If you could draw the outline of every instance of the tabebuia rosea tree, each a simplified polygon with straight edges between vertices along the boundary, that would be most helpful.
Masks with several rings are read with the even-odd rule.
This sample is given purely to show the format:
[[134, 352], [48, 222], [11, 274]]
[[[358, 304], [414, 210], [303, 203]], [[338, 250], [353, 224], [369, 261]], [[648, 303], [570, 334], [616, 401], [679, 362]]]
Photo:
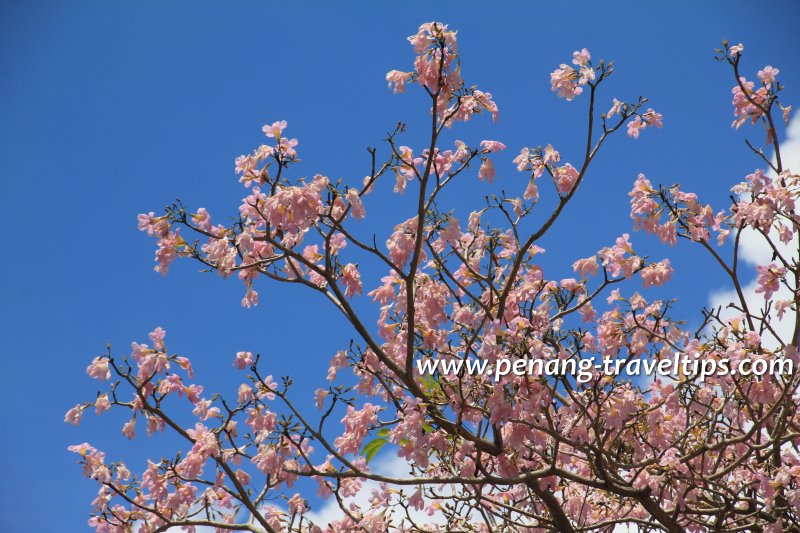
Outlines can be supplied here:
[[[288, 283], [321, 295], [352, 327], [329, 365], [328, 382], [316, 391], [317, 413], [298, 410], [289, 379], [273, 379], [267, 363], [247, 350], [231, 356], [243, 383], [229, 394], [210, 394], [194, 381], [190, 360], [167, 349], [164, 330], [156, 328], [146, 343], [133, 343], [129, 356], [110, 350], [92, 360], [87, 373], [108, 385], [94, 400], [71, 408], [65, 419], [76, 425], [86, 411], [122, 410], [130, 415], [121, 432], [129, 438], [172, 431], [184, 444], [134, 471], [88, 444], [74, 446], [86, 475], [100, 484], [89, 524], [99, 532], [188, 530], [301, 531], [551, 531], [800, 532], [800, 422], [797, 372], [753, 374], [715, 373], [702, 377], [680, 371], [647, 379], [594, 369], [581, 381], [570, 373], [492, 372], [505, 360], [668, 360], [681, 353], [704, 361], [797, 361], [798, 313], [798, 176], [782, 162], [777, 122], [788, 119], [790, 108], [779, 103], [778, 69], [767, 66], [750, 82], [740, 72], [744, 46], [725, 43], [716, 58], [732, 70], [734, 126], [763, 125], [766, 145], [750, 144], [758, 168], [733, 187], [732, 205], [718, 211], [678, 185], [659, 187], [640, 174], [629, 194], [634, 228], [665, 244], [705, 248], [734, 296], [728, 304], [702, 310], [702, 327], [688, 331], [670, 312], [671, 302], [648, 297], [649, 288], [670, 281], [670, 260], [652, 261], [636, 253], [628, 235], [614, 236], [592, 257], [574, 257], [574, 278], [551, 280], [540, 265], [542, 239], [560, 220], [611, 135], [638, 136], [662, 125], [662, 117], [641, 98], [629, 102], [602, 95], [603, 83], [615, 69], [583, 49], [549, 75], [556, 96], [587, 108], [579, 158], [567, 162], [551, 144], [522, 150], [513, 160], [520, 174], [514, 186], [492, 191], [496, 161], [504, 156], [504, 143], [490, 139], [469, 147], [449, 133], [476, 115], [499, 116], [493, 96], [463, 81], [455, 32], [442, 23], [425, 23], [409, 39], [415, 56], [412, 71], [391, 70], [385, 77], [394, 91], [421, 90], [430, 98], [430, 133], [424, 146], [404, 146], [402, 124], [389, 134], [381, 150], [371, 149], [371, 167], [363, 181], [298, 176], [298, 141], [288, 135], [286, 121], [265, 126], [266, 143], [235, 161], [245, 193], [233, 225], [215, 224], [206, 209], [188, 209], [178, 202], [161, 214], [140, 215], [139, 228], [157, 240], [156, 270], [165, 274], [173, 259], [186, 258], [244, 284], [244, 307], [257, 305], [259, 284]], [[389, 235], [375, 236], [368, 224], [371, 191], [384, 186], [412, 198], [413, 210], [394, 213], [396, 225]], [[487, 182], [485, 202], [464, 211], [441, 200], [444, 189], [472, 179]], [[761, 239], [773, 252], [771, 261], [754, 269], [741, 263], [739, 251], [743, 237]], [[318, 496], [342, 508], [336, 519], [317, 524], [310, 502]], [[380, 472], [370, 460], [377, 454], [397, 456], [408, 466], [398, 473]], [[386, 272], [379, 285], [364, 288], [360, 274], [367, 269]], [[757, 279], [754, 300], [742, 280]], [[425, 372], [424, 361], [446, 365]]]

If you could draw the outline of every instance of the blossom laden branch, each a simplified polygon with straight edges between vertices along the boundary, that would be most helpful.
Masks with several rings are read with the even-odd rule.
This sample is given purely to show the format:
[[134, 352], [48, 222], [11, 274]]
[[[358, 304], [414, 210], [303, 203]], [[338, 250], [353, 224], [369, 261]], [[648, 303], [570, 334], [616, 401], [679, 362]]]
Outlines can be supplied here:
[[[635, 140], [649, 128], [662, 128], [663, 118], [641, 97], [628, 103], [614, 98], [608, 112], [598, 115], [602, 83], [615, 71], [613, 62], [598, 61], [584, 48], [549, 75], [553, 92], [568, 102], [587, 101], [586, 134], [581, 136], [582, 158], [568, 163], [550, 143], [523, 149], [512, 162], [526, 179], [512, 182], [499, 162], [507, 144], [490, 138], [473, 143], [445, 139], [457, 125], [483, 113], [499, 119], [492, 95], [464, 82], [456, 32], [439, 22], [425, 23], [409, 40], [415, 54], [412, 71], [391, 70], [385, 78], [397, 94], [418, 85], [430, 100], [430, 139], [421, 149], [402, 144], [403, 123], [387, 136], [385, 160], [370, 148], [370, 171], [362, 180], [332, 180], [321, 174], [295, 179], [299, 143], [282, 120], [263, 127], [266, 143], [237, 158], [235, 168], [246, 191], [233, 225], [214, 224], [206, 209], [187, 210], [179, 200], [162, 215], [139, 215], [139, 228], [157, 240], [156, 270], [165, 275], [174, 259], [189, 258], [226, 278], [236, 276], [245, 286], [244, 307], [258, 305], [257, 286], [266, 280], [302, 286], [327, 299], [352, 327], [354, 339], [329, 362], [329, 386], [315, 391], [319, 416], [304, 412], [290, 397], [291, 379], [266, 375], [259, 355], [238, 351], [232, 365], [247, 375], [233, 396], [204, 395], [187, 358], [167, 352], [163, 329], [154, 329], [147, 344], [133, 343], [130, 357], [105, 354], [93, 359], [86, 373], [109, 386], [96, 397], [69, 410], [64, 420], [77, 425], [86, 411], [122, 410], [130, 415], [121, 430], [131, 440], [143, 422], [148, 435], [169, 431], [179, 436], [185, 448], [135, 473], [88, 444], [74, 446], [86, 475], [100, 483], [91, 524], [99, 532], [164, 531], [171, 527], [264, 531], [383, 531], [390, 530], [591, 532], [630, 524], [649, 531], [794, 531], [800, 529], [799, 375], [715, 374], [704, 378], [678, 373], [645, 383], [593, 369], [585, 381], [566, 374], [493, 372], [503, 362], [610, 360], [622, 364], [666, 361], [678, 354], [705, 361], [797, 362], [799, 259], [780, 248], [797, 238], [800, 223], [795, 212], [800, 176], [783, 166], [772, 109], [790, 112], [779, 100], [778, 69], [768, 66], [759, 72], [760, 87], [738, 75], [743, 47], [725, 44], [719, 56], [734, 72], [734, 127], [762, 123], [777, 156], [772, 165], [760, 149], [751, 150], [771, 169], [756, 170], [732, 189], [737, 196], [729, 208], [717, 211], [678, 185], [657, 187], [641, 174], [629, 194], [634, 227], [673, 247], [681, 240], [707, 251], [735, 291], [737, 317], [705, 309], [701, 327], [691, 333], [674, 315], [674, 301], [650, 297], [652, 288], [670, 283], [675, 268], [668, 258], [653, 260], [637, 253], [629, 233], [612, 239], [592, 255], [581, 254], [571, 265], [574, 277], [559, 279], [541, 265], [542, 246], [586, 178], [607, 139], [621, 129]], [[380, 186], [412, 197], [412, 205], [383, 240], [363, 235], [374, 210], [369, 195]], [[739, 261], [740, 235], [752, 229], [774, 250], [773, 260], [754, 269], [761, 310], [749, 301]], [[492, 191], [474, 211], [445, 206], [445, 193], [471, 174]], [[313, 524], [309, 500], [294, 487], [308, 478], [341, 509], [341, 517], [328, 524]], [[406, 476], [381, 473], [370, 459], [391, 452], [409, 464]], [[176, 400], [184, 397], [195, 421], [186, 428]], [[353, 501], [369, 482], [376, 487], [365, 505]], [[540, 215], [539, 197], [552, 194], [555, 208]], [[378, 285], [368, 288], [366, 272], [387, 270]], [[794, 337], [780, 334], [777, 321], [794, 320]], [[353, 371], [351, 386], [337, 376], [344, 368]], [[733, 233], [731, 260], [721, 248]], [[542, 176], [553, 182], [552, 193], [540, 189]], [[430, 373], [424, 363], [444, 363]]]

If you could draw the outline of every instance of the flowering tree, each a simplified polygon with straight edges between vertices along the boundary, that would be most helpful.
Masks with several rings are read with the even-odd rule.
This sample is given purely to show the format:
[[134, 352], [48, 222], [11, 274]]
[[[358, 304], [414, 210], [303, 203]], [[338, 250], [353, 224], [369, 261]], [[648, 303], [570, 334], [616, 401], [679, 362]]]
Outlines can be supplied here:
[[[401, 144], [403, 124], [388, 136], [383, 160], [371, 149], [371, 168], [362, 183], [333, 182], [319, 174], [310, 179], [294, 178], [298, 140], [286, 136], [286, 121], [263, 127], [269, 142], [235, 160], [246, 193], [233, 226], [215, 225], [206, 209], [191, 211], [178, 202], [161, 215], [140, 215], [139, 228], [157, 239], [156, 269], [164, 275], [175, 258], [189, 258], [245, 285], [244, 307], [257, 305], [259, 283], [282, 282], [322, 294], [353, 327], [355, 338], [332, 358], [328, 375], [331, 384], [316, 391], [318, 414], [301, 412], [290, 397], [290, 379], [275, 382], [251, 352], [239, 352], [233, 361], [245, 380], [233, 396], [208, 395], [194, 382], [190, 360], [167, 350], [164, 330], [156, 328], [147, 344], [134, 343], [128, 357], [109, 352], [92, 360], [87, 373], [110, 384], [95, 400], [71, 408], [65, 419], [77, 425], [86, 410], [121, 409], [131, 415], [121, 431], [132, 440], [136, 432], [175, 432], [186, 445], [136, 474], [88, 444], [74, 446], [87, 475], [101, 485], [90, 523], [98, 532], [165, 531], [171, 527], [258, 531], [611, 531], [622, 524], [643, 531], [800, 531], [800, 423], [797, 373], [753, 375], [713, 372], [700, 376], [683, 372], [644, 381], [593, 367], [582, 380], [569, 373], [510, 372], [517, 361], [669, 361], [678, 353], [704, 362], [797, 362], [798, 312], [797, 200], [800, 177], [783, 166], [774, 115], [790, 111], [779, 103], [778, 69], [765, 67], [752, 82], [739, 75], [743, 46], [724, 44], [717, 57], [733, 69], [734, 126], [763, 125], [768, 152], [749, 143], [761, 167], [734, 188], [734, 204], [718, 213], [678, 186], [656, 187], [641, 174], [629, 194], [634, 225], [671, 246], [681, 239], [706, 249], [737, 296], [727, 307], [703, 309], [703, 326], [693, 333], [669, 316], [671, 302], [647, 298], [637, 290], [669, 281], [672, 270], [668, 259], [656, 262], [636, 254], [626, 233], [588, 258], [574, 258], [575, 279], [549, 280], [537, 262], [538, 246], [578, 191], [608, 137], [620, 131], [635, 139], [646, 129], [661, 127], [662, 117], [642, 100], [602, 103], [599, 90], [614, 68], [583, 49], [549, 76], [557, 96], [586, 104], [585, 151], [579, 161], [565, 162], [551, 145], [524, 150], [513, 160], [524, 177], [514, 195], [497, 192], [469, 214], [443, 210], [440, 194], [478, 167], [477, 179], [491, 183], [496, 174], [492, 158], [506, 147], [496, 140], [442, 146], [446, 130], [483, 112], [497, 119], [498, 109], [491, 96], [462, 80], [455, 32], [441, 23], [426, 23], [409, 39], [415, 54], [413, 71], [390, 71], [385, 78], [397, 94], [414, 84], [431, 100], [430, 143], [416, 150]], [[379, 240], [364, 228], [370, 191], [384, 184], [413, 197], [414, 212], [399, 214], [393, 233]], [[774, 250], [772, 262], [757, 267], [759, 303], [744, 294], [739, 244], [747, 233], [758, 236]], [[313, 524], [307, 499], [292, 490], [299, 477], [315, 479], [320, 495], [339, 503], [342, 518], [329, 524]], [[372, 472], [368, 462], [381, 448], [408, 461], [406, 476]], [[359, 267], [369, 264], [387, 274], [365, 295]], [[189, 400], [196, 422], [182, 425], [176, 396]], [[352, 501], [368, 479], [377, 487], [363, 505]], [[540, 187], [551, 188], [554, 209], [539, 207]], [[352, 300], [370, 298], [372, 312], [358, 312]], [[778, 320], [791, 323], [790, 337], [777, 327]], [[336, 377], [346, 367], [356, 378]]]

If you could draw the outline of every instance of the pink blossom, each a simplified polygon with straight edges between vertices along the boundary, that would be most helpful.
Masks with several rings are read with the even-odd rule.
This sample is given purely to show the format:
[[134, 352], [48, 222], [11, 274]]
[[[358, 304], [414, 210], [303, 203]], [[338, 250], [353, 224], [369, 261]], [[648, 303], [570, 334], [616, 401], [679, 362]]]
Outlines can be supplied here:
[[361, 197], [355, 189], [349, 189], [347, 192], [347, 199], [351, 207], [351, 216], [358, 220], [365, 218], [366, 214], [361, 198]]
[[258, 470], [264, 474], [279, 475], [282, 469], [282, 462], [274, 448], [267, 446], [260, 446], [257, 454], [251, 460]]
[[542, 160], [545, 165], [553, 165], [560, 161], [560, 154], [557, 150], [556, 151], [550, 143], [545, 148], [543, 153]]
[[484, 159], [479, 169], [478, 175], [480, 182], [485, 180], [491, 183], [496, 176], [496, 172], [493, 164], [491, 160], [487, 158], [488, 159]]
[[324, 400], [329, 394], [329, 392], [323, 388], [318, 388], [315, 392], [315, 404], [318, 409], [322, 409], [324, 405]]
[[302, 498], [299, 494], [294, 494], [287, 502], [288, 509], [290, 514], [294, 515], [295, 514], [303, 515], [307, 512], [308, 508], [306, 500]]
[[[600, 258], [603, 266], [614, 276], [630, 277], [641, 265], [642, 259], [636, 256], [629, 242], [629, 234], [624, 234], [618, 238], [613, 246], [601, 249], [597, 254]], [[630, 253], [630, 257], [625, 256]]]
[[91, 455], [93, 453], [97, 451], [96, 449], [87, 443], [83, 443], [79, 445], [72, 445], [68, 446], [67, 450], [72, 452], [77, 453], [83, 456]]
[[523, 194], [523, 198], [526, 200], [538, 200], [538, 188], [533, 177], [529, 181], [527, 186]]
[[343, 350], [339, 350], [334, 356], [331, 360], [329, 365], [328, 376], [327, 374], [328, 381], [334, 381], [336, 377], [337, 371], [347, 366], [348, 363], [347, 352]]
[[226, 277], [235, 266], [237, 255], [236, 249], [231, 244], [225, 235], [221, 234], [219, 238], [214, 237], [210, 238], [208, 243], [204, 244], [201, 249], [206, 255], [206, 259], [215, 266], [218, 273]]
[[287, 126], [287, 121], [283, 120], [281, 121], [277, 121], [269, 125], [263, 126], [262, 130], [267, 137], [280, 139], [283, 131]]
[[645, 121], [643, 121], [641, 117], [637, 116], [633, 121], [628, 122], [627, 127], [627, 135], [635, 139], [639, 139], [640, 131], [644, 129], [647, 125]]
[[169, 232], [157, 241], [158, 248], [156, 252], [156, 260], [159, 264], [154, 269], [163, 275], [167, 273], [170, 265], [178, 256], [178, 252], [180, 248], [184, 243], [179, 234], [179, 229]]
[[424, 507], [424, 501], [421, 489], [417, 489], [411, 497], [410, 497], [408, 502], [411, 507], [417, 510], [422, 510]]
[[579, 172], [571, 164], [567, 163], [556, 169], [554, 178], [555, 178], [558, 191], [562, 193], [567, 193], [572, 190], [579, 176]]
[[665, 259], [662, 261], [648, 266], [641, 270], [641, 276], [643, 281], [644, 287], [656, 286], [660, 286], [664, 283], [670, 280], [673, 269], [671, 268], [669, 259]]
[[345, 433], [336, 439], [334, 443], [340, 453], [344, 454], [351, 453], [358, 453], [361, 443], [371, 427], [377, 423], [378, 419], [377, 417], [378, 407], [368, 403], [358, 410], [352, 406], [348, 406], [347, 413], [341, 421], [345, 424]]
[[293, 232], [308, 228], [319, 216], [322, 205], [320, 193], [327, 185], [327, 178], [317, 175], [312, 183], [302, 186], [291, 186], [279, 187], [274, 195], [270, 196], [264, 204], [264, 214], [273, 229], [282, 229], [286, 231]]
[[456, 32], [448, 29], [448, 25], [438, 22], [430, 22], [421, 24], [416, 34], [408, 37], [407, 40], [412, 44], [415, 53], [420, 54], [440, 39], [443, 39], [446, 45], [454, 50], [456, 47]]
[[524, 147], [520, 152], [518, 156], [512, 162], [517, 165], [517, 171], [521, 172], [529, 168], [531, 160], [531, 152], [528, 147]]
[[573, 278], [565, 278], [560, 281], [559, 284], [561, 287], [571, 292], [577, 292], [580, 288], [578, 281]]
[[109, 368], [109, 362], [107, 358], [101, 357], [95, 357], [92, 362], [87, 368], [86, 371], [89, 376], [95, 379], [102, 380], [110, 379], [111, 375]]
[[356, 265], [349, 263], [342, 268], [342, 275], [340, 279], [345, 288], [345, 296], [352, 298], [354, 295], [362, 293], [362, 288], [361, 277]]
[[586, 276], [588, 274], [592, 275], [596, 275], [599, 267], [597, 262], [596, 255], [588, 258], [578, 260], [574, 262], [572, 266], [575, 271], [582, 277]]
[[78, 404], [67, 412], [64, 419], [64, 423], [69, 423], [73, 425], [78, 426], [80, 423], [85, 407], [84, 405]]
[[111, 405], [107, 394], [99, 395], [95, 401], [95, 410], [96, 414], [100, 414], [110, 409]]
[[147, 417], [147, 433], [149, 436], [159, 431], [163, 431], [166, 427], [166, 423], [163, 418], [153, 415]]
[[257, 395], [259, 399], [264, 400], [270, 400], [270, 401], [275, 399], [275, 392], [278, 387], [272, 375], [268, 375], [262, 379], [257, 386]]
[[775, 83], [776, 77], [779, 74], [780, 70], [771, 66], [772, 65], [766, 65], [763, 69], [758, 71], [757, 75], [760, 80], [765, 84], [771, 84]]
[[251, 386], [247, 384], [240, 384], [238, 391], [238, 403], [245, 403], [251, 401], [254, 397], [253, 390]]
[[587, 323], [594, 322], [597, 318], [597, 312], [593, 307], [590, 301], [582, 304], [578, 311], [582, 318], [582, 322]]
[[439, 79], [440, 53], [438, 52], [434, 53], [434, 57], [421, 55], [416, 58], [414, 64], [415, 71], [419, 82], [430, 91], [434, 91], [438, 90]]
[[787, 244], [793, 239], [794, 234], [794, 230], [792, 226], [782, 224], [778, 224], [778, 232], [780, 241]]
[[205, 421], [209, 418], [219, 416], [220, 414], [220, 409], [217, 407], [212, 407], [212, 400], [202, 399], [196, 402], [192, 414]]
[[390, 88], [394, 85], [393, 93], [400, 93], [404, 92], [405, 88], [405, 84], [412, 78], [413, 72], [403, 72], [396, 70], [390, 70], [386, 75], [386, 79], [388, 83], [388, 87]]
[[606, 113], [606, 117], [609, 118], [617, 114], [623, 113], [622, 112], [625, 104], [614, 97], [613, 104], [609, 111]]
[[188, 377], [191, 379], [194, 377], [192, 364], [188, 358], [181, 356], [176, 356], [174, 360], [177, 365], [187, 372]]
[[264, 408], [258, 406], [247, 410], [248, 417], [246, 421], [246, 424], [251, 427], [254, 432], [258, 433], [263, 431], [268, 432], [272, 431], [275, 427], [277, 418], [275, 413], [269, 411]]
[[281, 138], [278, 144], [275, 149], [277, 153], [287, 158], [294, 158], [297, 156], [297, 152], [295, 148], [299, 143], [298, 139], [292, 138], [294, 139]]
[[141, 231], [145, 231], [150, 236], [155, 236], [162, 238], [169, 233], [170, 226], [167, 217], [155, 217], [155, 213], [151, 212], [147, 214], [138, 214], [138, 229]]
[[324, 255], [319, 252], [319, 245], [315, 244], [313, 245], [309, 245], [304, 248], [301, 255], [307, 260], [312, 263], [318, 264], [323, 258], [324, 260]]
[[194, 404], [199, 401], [199, 397], [203, 390], [203, 386], [192, 384], [182, 388], [179, 394], [181, 393], [185, 394], [188, 400]]
[[524, 212], [522, 199], [518, 197], [512, 198], [508, 200], [512, 205], [515, 214], [519, 217], [523, 216]]
[[577, 66], [582, 66], [580, 67], [586, 66], [588, 62], [591, 58], [590, 52], [584, 47], [581, 51], [577, 51], [573, 52], [573, 59], [572, 63]]
[[740, 77], [738, 84], [734, 86], [732, 90], [733, 98], [732, 103], [734, 110], [735, 119], [731, 126], [737, 129], [749, 120], [753, 124], [757, 123], [758, 119], [763, 115], [763, 105], [769, 96], [767, 87], [761, 87], [756, 90], [753, 82], [747, 81], [744, 77]]
[[127, 437], [131, 441], [135, 436], [135, 417], [130, 420], [123, 426], [122, 431], [123, 435]]
[[252, 284], [248, 284], [247, 287], [246, 293], [244, 297], [241, 302], [242, 307], [246, 307], [249, 308], [258, 305], [258, 292], [252, 288]]
[[791, 300], [778, 300], [775, 304], [775, 309], [779, 320], [782, 319], [788, 309], [791, 309], [791, 307], [795, 302]]
[[252, 353], [248, 351], [241, 351], [237, 353], [232, 365], [241, 370], [250, 367], [253, 363], [254, 359]]
[[191, 217], [200, 229], [209, 233], [212, 229], [211, 219], [210, 215], [205, 208], [199, 208], [196, 214], [192, 214]]
[[631, 216], [644, 215], [654, 210], [658, 205], [652, 197], [655, 192], [650, 181], [646, 178], [644, 174], [639, 174], [633, 188], [629, 193], [631, 206]]
[[166, 332], [163, 328], [159, 326], [154, 329], [153, 331], [148, 334], [149, 339], [153, 342], [154, 349], [161, 352], [165, 351], [165, 347], [164, 340], [166, 336]]
[[780, 281], [785, 277], [786, 273], [785, 267], [776, 265], [774, 262], [768, 265], [755, 267], [758, 273], [756, 293], [764, 293], [764, 299], [770, 300], [773, 294], [780, 289]]
[[552, 90], [557, 93], [559, 97], [564, 98], [568, 101], [572, 100], [577, 96], [581, 94], [583, 90], [578, 84], [579, 74], [571, 67], [565, 64], [561, 64], [559, 69], [552, 72], [550, 76], [551, 80]]
[[453, 216], [447, 218], [447, 225], [442, 230], [439, 235], [440, 235], [441, 239], [452, 246], [456, 246], [462, 235], [458, 220]]
[[154, 232], [154, 228], [155, 214], [153, 211], [148, 214], [138, 214], [138, 229], [141, 231], [147, 231], [148, 235], [152, 236]]
[[347, 241], [345, 236], [341, 233], [337, 233], [339, 232], [333, 234], [329, 241], [329, 253], [332, 255], [336, 255], [343, 249], [347, 247]]
[[187, 429], [186, 433], [195, 441], [193, 446], [192, 451], [199, 454], [204, 458], [211, 457], [215, 457], [219, 455], [219, 446], [215, 433], [202, 424], [197, 422], [194, 429]]
[[406, 182], [410, 179], [408, 175], [397, 168], [394, 168], [395, 176], [396, 180], [395, 185], [393, 190], [395, 193], [404, 194], [406, 186]]
[[781, 106], [782, 116], [783, 119], [786, 125], [788, 126], [790, 119], [790, 115], [792, 108], [791, 104], [790, 106]]
[[648, 108], [647, 112], [642, 115], [642, 119], [650, 126], [659, 128], [663, 128], [663, 116], [655, 111], [651, 108]]
[[461, 97], [457, 107], [453, 106], [445, 111], [445, 116], [449, 116], [453, 117], [445, 124], [450, 127], [454, 121], [468, 121], [472, 115], [480, 114], [484, 111], [489, 112], [492, 116], [493, 121], [496, 122], [499, 115], [499, 110], [497, 104], [493, 101], [493, 97], [491, 93], [481, 91], [476, 89], [471, 94]]
[[100, 483], [104, 483], [111, 478], [111, 472], [104, 462], [105, 458], [105, 454], [86, 443], [79, 445], [69, 446], [67, 450], [80, 454], [84, 464], [83, 472], [86, 476], [96, 480]]
[[485, 153], [497, 153], [501, 150], [505, 150], [506, 146], [502, 143], [498, 141], [488, 140], [484, 140], [479, 144]]
[[414, 238], [417, 227], [417, 223], [416, 218], [412, 218], [401, 224], [395, 225], [395, 231], [385, 243], [389, 251], [389, 258], [396, 264], [403, 267], [408, 261], [414, 248], [415, 238]]
[[579, 84], [585, 84], [596, 79], [596, 75], [594, 70], [588, 63], [590, 56], [589, 52], [584, 48], [582, 52], [574, 52], [573, 64], [580, 65], [579, 73], [580, 72]]

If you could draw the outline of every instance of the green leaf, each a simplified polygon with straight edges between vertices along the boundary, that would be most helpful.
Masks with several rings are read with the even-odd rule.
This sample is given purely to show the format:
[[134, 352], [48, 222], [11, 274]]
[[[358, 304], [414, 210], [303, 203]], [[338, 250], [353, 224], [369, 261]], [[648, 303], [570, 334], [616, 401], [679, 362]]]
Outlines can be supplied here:
[[436, 379], [430, 375], [423, 375], [425, 376], [420, 376], [420, 380], [422, 385], [423, 390], [428, 393], [431, 393], [438, 390], [437, 383]]
[[362, 454], [365, 458], [367, 463], [373, 458], [382, 447], [386, 444], [387, 440], [382, 437], [378, 437], [366, 444], [363, 449]]

